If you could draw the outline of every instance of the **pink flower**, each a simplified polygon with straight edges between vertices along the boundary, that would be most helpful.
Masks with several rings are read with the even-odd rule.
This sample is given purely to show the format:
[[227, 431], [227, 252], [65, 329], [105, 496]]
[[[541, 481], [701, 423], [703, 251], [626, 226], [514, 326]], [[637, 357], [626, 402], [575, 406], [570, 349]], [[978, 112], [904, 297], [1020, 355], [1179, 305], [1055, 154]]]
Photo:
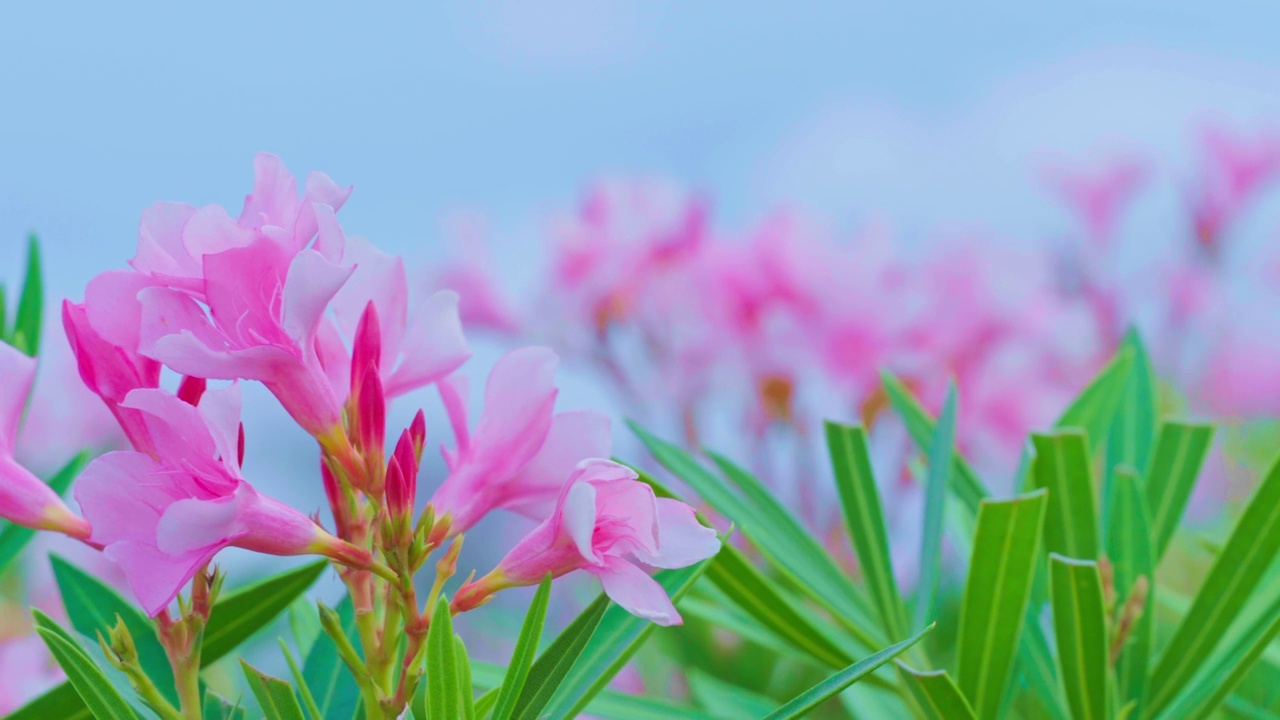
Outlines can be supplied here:
[[75, 496], [94, 525], [92, 540], [104, 546], [105, 554], [122, 568], [135, 595], [152, 617], [166, 608], [182, 587], [223, 548], [233, 546], [273, 555], [321, 554], [355, 566], [369, 563], [368, 554], [328, 534], [304, 514], [258, 492], [241, 477], [239, 463], [239, 390], [235, 387], [205, 392], [197, 408], [160, 389], [143, 389], [132, 391], [121, 405], [140, 413], [156, 452], [111, 452], [96, 459], [84, 472], [77, 485]]
[[20, 425], [34, 379], [37, 361], [9, 345], [0, 342], [0, 516], [17, 524], [31, 528], [61, 532], [79, 539], [87, 538], [90, 533], [89, 524], [74, 514], [50, 487], [17, 462], [14, 457]]
[[1212, 257], [1219, 252], [1224, 233], [1262, 189], [1280, 174], [1280, 134], [1270, 130], [1248, 139], [1233, 134], [1220, 127], [1207, 127], [1203, 134], [1204, 167], [1197, 187], [1193, 191], [1192, 206], [1197, 242]]
[[6, 716], [60, 683], [65, 677], [38, 635], [33, 633], [0, 642], [0, 715]]
[[1049, 185], [1076, 214], [1084, 227], [1087, 241], [1096, 249], [1104, 249], [1113, 241], [1122, 212], [1145, 183], [1149, 174], [1146, 164], [1134, 158], [1115, 158], [1093, 173], [1077, 173], [1055, 168], [1048, 172]]
[[538, 346], [512, 350], [497, 361], [489, 376], [485, 392], [484, 409], [473, 435], [468, 431], [463, 382], [455, 376], [438, 385], [451, 421], [457, 444], [453, 452], [444, 451], [450, 473], [431, 500], [438, 518], [449, 512], [452, 519], [451, 534], [463, 533], [491, 510], [502, 508], [540, 519], [552, 508], [565, 478], [580, 461], [590, 458], [609, 458], [612, 449], [608, 416], [592, 411], [574, 411], [552, 414], [557, 393], [553, 378], [558, 359], [552, 351]]
[[628, 558], [659, 568], [681, 568], [713, 556], [721, 546], [714, 530], [699, 523], [692, 508], [674, 499], [656, 498], [651, 487], [641, 482], [632, 470], [608, 460], [587, 460], [579, 465], [564, 485], [551, 516], [517, 544], [489, 574], [460, 588], [453, 602], [456, 612], [474, 608], [499, 589], [539, 583], [548, 573], [556, 578], [580, 569], [598, 576], [607, 595], [627, 611], [665, 626], [682, 624], [682, 619], [660, 585]]

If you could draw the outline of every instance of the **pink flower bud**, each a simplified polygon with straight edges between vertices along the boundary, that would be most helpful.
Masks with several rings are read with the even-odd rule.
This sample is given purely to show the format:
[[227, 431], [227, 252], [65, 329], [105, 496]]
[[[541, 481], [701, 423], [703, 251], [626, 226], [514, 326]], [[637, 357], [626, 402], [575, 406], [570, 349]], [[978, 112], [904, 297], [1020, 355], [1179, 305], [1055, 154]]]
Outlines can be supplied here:
[[421, 459], [425, 444], [426, 436], [426, 431], [425, 418], [423, 410], [419, 408], [412, 421], [409, 428], [409, 433], [412, 440], [412, 452], [416, 463], [421, 463]]
[[373, 301], [369, 301], [366, 305], [356, 329], [353, 346], [351, 368], [351, 394], [357, 394], [361, 391], [363, 380], [361, 376], [371, 369], [374, 374], [380, 373], [382, 351], [382, 343], [379, 317]]
[[203, 378], [192, 376], [185, 376], [181, 382], [176, 397], [193, 406], [197, 406], [207, 387], [207, 380]]

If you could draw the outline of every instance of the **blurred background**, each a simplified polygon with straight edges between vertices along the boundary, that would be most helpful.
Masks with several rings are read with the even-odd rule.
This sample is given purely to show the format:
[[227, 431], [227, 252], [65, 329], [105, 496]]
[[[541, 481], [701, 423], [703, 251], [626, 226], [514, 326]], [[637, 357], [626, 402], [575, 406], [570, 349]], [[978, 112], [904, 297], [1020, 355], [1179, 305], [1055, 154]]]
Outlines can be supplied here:
[[[502, 1], [459, 4], [221, 3], [217, 7], [166, 3], [16, 3], [0, 8], [0, 274], [16, 282], [27, 232], [42, 237], [51, 299], [80, 298], [86, 280], [133, 257], [139, 213], [157, 199], [225, 205], [234, 213], [251, 186], [254, 153], [277, 153], [300, 176], [315, 169], [356, 190], [341, 214], [345, 229], [405, 258], [426, 286], [437, 282], [439, 270], [482, 256], [485, 276], [521, 321], [521, 332], [473, 333], [477, 357], [468, 370], [479, 382], [499, 352], [521, 341], [552, 341], [575, 316], [542, 310], [562, 249], [564, 218], [586, 218], [601, 180], [652, 183], [708, 215], [706, 235], [729, 246], [746, 243], [780, 214], [850, 252], [851, 267], [877, 266], [874, 282], [910, 299], [931, 282], [900, 281], [895, 269], [924, 278], [948, 257], [983, 257], [980, 269], [955, 271], [1000, 300], [1006, 283], [1056, 299], [1041, 317], [1034, 302], [1025, 307], [1072, 359], [1033, 411], [1006, 418], [998, 401], [986, 416], [1005, 438], [1049, 420], [1108, 354], [1124, 329], [1135, 323], [1153, 343], [1156, 366], [1172, 383], [1166, 400], [1191, 412], [1227, 413], [1253, 422], [1280, 407], [1280, 391], [1265, 382], [1280, 336], [1272, 293], [1280, 281], [1280, 193], [1266, 192], [1280, 158], [1280, 53], [1273, 31], [1280, 11], [1260, 3], [1085, 3], [1035, 9], [1010, 3], [972, 7], [752, 2], [720, 4]], [[323, 504], [312, 445], [259, 390], [250, 397], [247, 473], [256, 483], [308, 510]], [[561, 371], [562, 407], [601, 407], [617, 417], [646, 415], [596, 368]], [[685, 417], [648, 415], [646, 421], [695, 445], [709, 438], [747, 456], [739, 424], [711, 416], [693, 437]], [[877, 399], [862, 376], [850, 396], [812, 402], [811, 414], [866, 420]], [[1108, 227], [1093, 228], [1079, 200], [1086, 179], [1118, 178]], [[971, 382], [960, 376], [962, 407], [981, 404], [992, 373], [1014, 392], [1041, 393], [1041, 385], [996, 365]], [[895, 365], [917, 375], [921, 391], [935, 411], [946, 378], [963, 372], [951, 362]], [[799, 403], [801, 371], [781, 389], [758, 367], [736, 395]], [[419, 393], [395, 408], [402, 423], [423, 403], [433, 415], [431, 444], [451, 442], [433, 393]], [[994, 473], [1011, 472], [1018, 446], [970, 438], [969, 447], [988, 448]], [[1202, 310], [1201, 326], [1231, 318], [1232, 334], [1182, 332]], [[905, 445], [880, 437], [891, 479]], [[1231, 499], [1230, 481], [1210, 486], [1211, 501]], [[1214, 350], [1247, 339], [1220, 368]], [[439, 463], [424, 470], [423, 485], [431, 488], [444, 471]], [[806, 471], [776, 473], [778, 486], [794, 485]], [[1241, 197], [1213, 204], [1223, 183]], [[891, 248], [892, 262], [859, 247]], [[619, 427], [620, 454], [636, 452]], [[756, 457], [754, 465], [778, 469], [778, 459]], [[823, 280], [856, 285], [861, 275]], [[1241, 165], [1251, 185], [1234, 186]], [[1008, 258], [1031, 256], [1033, 270]]]

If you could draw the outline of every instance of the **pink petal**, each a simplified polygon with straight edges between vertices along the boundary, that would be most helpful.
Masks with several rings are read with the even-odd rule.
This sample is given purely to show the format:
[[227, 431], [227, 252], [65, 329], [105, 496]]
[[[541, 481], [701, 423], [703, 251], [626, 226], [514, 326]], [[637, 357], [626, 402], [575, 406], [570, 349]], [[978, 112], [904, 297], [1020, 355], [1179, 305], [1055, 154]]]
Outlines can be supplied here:
[[176, 501], [166, 509], [157, 526], [155, 537], [156, 547], [166, 554], [177, 555], [199, 551], [210, 546], [227, 544], [244, 531], [240, 527], [241, 506], [238, 494], [209, 500], [187, 499]]
[[0, 454], [0, 516], [25, 527], [53, 529], [74, 534], [78, 520], [50, 487], [6, 454]]
[[233, 345], [240, 348], [263, 344], [288, 345], [291, 339], [280, 326], [280, 289], [284, 283], [293, 257], [269, 239], [261, 238], [249, 246], [231, 249], [204, 257], [203, 276], [205, 280], [205, 295], [211, 316], [223, 334], [230, 339]]
[[90, 463], [77, 480], [75, 487], [75, 496], [85, 516], [93, 526], [92, 540], [104, 545], [124, 541], [154, 542], [154, 533], [162, 512], [171, 503], [190, 495], [175, 484], [147, 482], [148, 478], [162, 471], [164, 466], [144, 453], [118, 451], [104, 454]]
[[239, 444], [241, 433], [241, 395], [239, 385], [235, 383], [227, 388], [207, 390], [200, 402], [198, 409], [216, 446], [217, 454], [228, 467], [238, 469]]
[[387, 383], [387, 395], [394, 397], [439, 380], [462, 365], [470, 356], [458, 312], [458, 295], [451, 291], [438, 291], [430, 296], [416, 311], [400, 348], [401, 360]]
[[688, 566], [713, 556], [720, 550], [720, 542], [714, 529], [702, 525], [697, 519], [694, 509], [685, 503], [669, 498], [657, 498], [658, 553], [635, 551], [636, 558], [648, 565], [661, 568], [679, 568]]
[[597, 514], [596, 508], [597, 496], [595, 488], [588, 482], [578, 482], [572, 484], [565, 493], [559, 508], [559, 524], [560, 532], [569, 537], [584, 560], [598, 565], [603, 559], [594, 546], [594, 537]]
[[468, 379], [460, 374], [452, 374], [437, 383], [437, 388], [449, 419], [455, 440], [455, 450], [451, 453], [446, 452], [446, 460], [450, 470], [454, 469], [457, 459], [467, 455], [470, 445], [470, 434], [467, 409]]
[[143, 212], [139, 226], [139, 236], [136, 255], [130, 262], [131, 266], [141, 273], [180, 277], [198, 277], [200, 273], [198, 258], [193, 258], [184, 246], [182, 238], [183, 227], [196, 211], [195, 207], [186, 204], [170, 202], [156, 202]]
[[335, 263], [343, 260], [347, 243], [345, 234], [338, 221], [333, 207], [322, 204], [316, 204], [313, 209], [318, 234], [314, 249], [327, 259]]
[[508, 508], [535, 519], [546, 517], [553, 508], [559, 491], [581, 461], [594, 458], [608, 459], [611, 455], [611, 425], [608, 416], [596, 411], [584, 410], [560, 413], [554, 416], [544, 443], [535, 456], [526, 464], [512, 484], [514, 489], [528, 498], [508, 504]]
[[176, 556], [168, 554], [145, 542], [128, 541], [112, 544], [103, 551], [105, 555], [120, 566], [126, 577], [131, 589], [150, 617], [154, 617], [167, 607], [201, 567], [209, 561], [223, 547], [217, 546]]
[[0, 454], [12, 455], [15, 449], [17, 436], [24, 409], [29, 397], [36, 370], [37, 361], [4, 342], [0, 342]]
[[557, 392], [554, 383], [554, 372], [559, 359], [551, 350], [542, 347], [526, 347], [509, 352], [497, 361], [488, 378], [485, 396], [485, 408], [474, 434], [473, 443], [476, 460], [497, 477], [508, 478], [533, 457], [543, 444], [550, 429], [552, 413]]
[[333, 307], [339, 326], [347, 337], [353, 337], [360, 317], [371, 300], [378, 312], [382, 329], [383, 351], [383, 366], [389, 370], [394, 367], [407, 326], [408, 292], [405, 267], [401, 258], [384, 253], [363, 238], [356, 237], [349, 239], [343, 261], [355, 264], [355, 272], [334, 298]]
[[[182, 232], [183, 245], [191, 258], [201, 262], [208, 256], [222, 253], [228, 250], [249, 246], [256, 239], [253, 231], [237, 224], [221, 206], [206, 206], [194, 212], [184, 225]], [[202, 274], [207, 277], [207, 272], [196, 272], [196, 277]]]
[[277, 156], [267, 153], [260, 153], [254, 157], [254, 189], [246, 198], [239, 220], [240, 224], [252, 228], [270, 225], [292, 228], [298, 205], [296, 180]]
[[345, 268], [332, 262], [314, 250], [304, 250], [291, 262], [283, 289], [282, 328], [302, 349], [312, 350], [320, 323], [329, 302], [352, 274], [355, 268]]
[[605, 593], [617, 604], [635, 616], [650, 620], [661, 626], [682, 625], [682, 618], [659, 583], [639, 568], [623, 559], [611, 556], [606, 558], [604, 567], [585, 568], [600, 579]]

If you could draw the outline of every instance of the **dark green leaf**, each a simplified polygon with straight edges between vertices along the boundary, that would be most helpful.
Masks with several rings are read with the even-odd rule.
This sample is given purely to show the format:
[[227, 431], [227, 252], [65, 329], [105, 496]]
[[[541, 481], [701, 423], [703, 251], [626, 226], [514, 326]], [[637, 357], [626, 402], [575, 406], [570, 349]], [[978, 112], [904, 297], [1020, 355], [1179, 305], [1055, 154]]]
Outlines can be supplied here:
[[36, 610], [37, 631], [89, 712], [98, 720], [136, 720], [137, 716], [127, 700], [119, 693], [103, 672], [69, 633]]
[[[316, 640], [304, 663], [303, 674], [306, 684], [311, 691], [315, 701], [324, 718], [352, 718], [361, 706], [361, 691], [337, 652], [337, 645], [327, 633], [322, 633]], [[357, 630], [353, 607], [349, 596], [345, 596], [335, 609], [342, 622], [342, 627], [348, 636], [355, 636]], [[356, 651], [361, 653], [361, 646], [356, 644]]]
[[493, 716], [494, 720], [505, 720], [512, 715], [517, 699], [522, 691], [535, 655], [542, 632], [550, 596], [551, 576], [547, 575], [540, 584], [527, 612], [495, 704]]
[[39, 244], [38, 238], [33, 233], [28, 240], [28, 257], [23, 287], [17, 310], [13, 335], [13, 345], [31, 357], [37, 356], [40, 347], [41, 331], [44, 297]]
[[602, 594], [578, 616], [535, 661], [530, 671], [524, 687], [517, 701], [512, 717], [521, 720], [533, 720], [541, 716], [543, 709], [550, 700], [586, 646], [602, 619], [610, 603], [608, 597]]
[[1214, 430], [1211, 425], [1171, 421], [1162, 424], [1146, 478], [1146, 499], [1150, 513], [1152, 541], [1154, 545], [1154, 557], [1157, 564], [1164, 554], [1179, 524], [1197, 478], [1211, 446]]
[[721, 720], [736, 720], [740, 718], [756, 718], [764, 716], [771, 712], [777, 707], [777, 703], [746, 688], [730, 684], [707, 673], [689, 667], [686, 674], [690, 692], [697, 704], [711, 715]]
[[206, 666], [229, 653], [256, 632], [271, 622], [314, 583], [329, 563], [322, 560], [298, 567], [231, 592], [218, 600], [212, 609], [202, 644], [202, 665]]
[[[1120, 602], [1126, 602], [1140, 582], [1147, 588], [1145, 606], [1153, 608], [1153, 586], [1154, 558], [1146, 503], [1136, 473], [1129, 466], [1120, 466], [1114, 472], [1109, 494], [1111, 498], [1109, 505], [1112, 509], [1106, 540], [1107, 554], [1113, 565], [1116, 592]], [[1136, 702], [1135, 712], [1141, 712], [1145, 689], [1148, 663], [1153, 640], [1152, 612], [1148, 609], [1139, 617], [1117, 661], [1118, 689], [1120, 702]]]
[[1051, 556], [1051, 586], [1054, 626], [1059, 656], [1059, 665], [1068, 703], [1076, 720], [1104, 720], [1108, 717], [1107, 676], [1109, 664], [1108, 627], [1101, 580], [1096, 562], [1072, 559], [1055, 554]]
[[1099, 538], [1092, 474], [1086, 437], [1078, 430], [1072, 429], [1058, 432], [1052, 435], [1032, 435], [1036, 456], [1034, 473], [1037, 486], [1049, 490], [1047, 513], [1044, 532], [1046, 548], [1049, 552], [1080, 559], [1097, 559]]
[[237, 703], [233, 705], [213, 691], [206, 690], [203, 701], [203, 720], [245, 720], [247, 715], [245, 710]]
[[451, 616], [447, 599], [441, 594], [432, 616], [426, 640], [426, 666], [428, 713], [431, 720], [455, 720], [461, 717], [457, 660]]
[[267, 720], [306, 720], [293, 689], [288, 682], [262, 673], [243, 660], [240, 663], [251, 690], [254, 694]]
[[[1143, 469], [1148, 467], [1155, 440], [1158, 404], [1158, 382], [1149, 356], [1136, 330], [1129, 330], [1124, 345], [1133, 353], [1133, 365], [1123, 389], [1119, 407], [1113, 418], [1108, 434], [1106, 450], [1108, 482], [1120, 465]], [[1109, 513], [1104, 513], [1104, 521], [1109, 519]]]
[[898, 661], [897, 665], [906, 681], [906, 686], [923, 711], [927, 720], [957, 720], [976, 719], [976, 715], [951, 678], [944, 670], [926, 672], [915, 670]]

